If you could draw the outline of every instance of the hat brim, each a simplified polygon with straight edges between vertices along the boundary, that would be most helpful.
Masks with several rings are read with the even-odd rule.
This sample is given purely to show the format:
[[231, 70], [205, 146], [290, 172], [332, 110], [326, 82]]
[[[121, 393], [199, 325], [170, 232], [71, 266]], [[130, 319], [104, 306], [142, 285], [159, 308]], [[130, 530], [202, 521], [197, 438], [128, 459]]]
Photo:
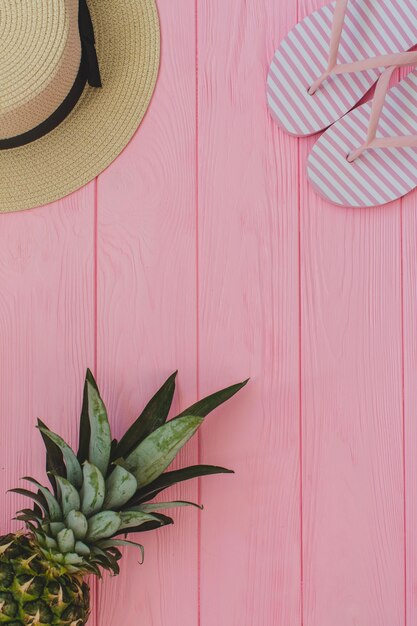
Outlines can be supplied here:
[[145, 114], [154, 90], [159, 68], [160, 50], [160, 35], [158, 15], [155, 0], [90, 0], [89, 5], [93, 21], [103, 87], [99, 89], [87, 86], [75, 108], [61, 124], [47, 135], [25, 146], [0, 151], [0, 212], [9, 212], [32, 208], [49, 203], [65, 196], [81, 187], [96, 177], [117, 157], [133, 136]]

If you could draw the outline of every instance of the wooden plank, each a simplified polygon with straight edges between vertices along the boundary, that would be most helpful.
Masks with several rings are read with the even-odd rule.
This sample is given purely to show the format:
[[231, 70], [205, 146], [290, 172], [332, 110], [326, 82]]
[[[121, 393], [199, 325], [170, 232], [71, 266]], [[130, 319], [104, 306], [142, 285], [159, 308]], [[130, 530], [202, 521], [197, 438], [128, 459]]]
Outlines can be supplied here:
[[416, 192], [412, 192], [402, 200], [402, 254], [403, 296], [402, 300], [403, 314], [404, 385], [404, 416], [405, 484], [405, 535], [406, 557], [405, 569], [406, 579], [406, 603], [405, 626], [411, 626], [417, 622], [417, 542], [415, 530], [417, 526], [417, 391], [416, 383], [417, 365], [417, 214]]
[[[51, 428], [76, 445], [84, 375], [87, 366], [93, 367], [94, 348], [94, 198], [93, 184], [55, 204], [19, 213], [0, 215], [0, 376], [2, 383], [0, 402], [1, 429], [3, 434], [0, 473], [0, 491], [4, 494], [7, 489], [21, 485], [19, 478], [29, 474], [47, 485], [45, 473], [45, 451], [39, 434], [35, 427], [37, 417], [41, 417]], [[19, 528], [22, 524], [10, 521], [18, 509], [28, 505], [28, 501], [14, 494], [3, 495], [1, 511], [1, 527], [3, 532]], [[90, 624], [95, 625], [94, 611]]]
[[[119, 435], [125, 430], [160, 384], [178, 367], [179, 392], [175, 404], [175, 411], [192, 403], [196, 397], [196, 221], [195, 194], [195, 20], [193, 0], [161, 0], [158, 4], [161, 19], [162, 49], [161, 69], [155, 94], [146, 118], [134, 139], [110, 169], [98, 179], [98, 378], [109, 406], [111, 419]], [[175, 624], [194, 626], [197, 622], [197, 510], [185, 509], [174, 513], [177, 524], [157, 532], [136, 536], [145, 544], [145, 564], [139, 567], [137, 551], [128, 550], [121, 566], [122, 573], [117, 579], [107, 579], [105, 588], [100, 588], [99, 622], [101, 626], [120, 624], [124, 626]], [[198, 485], [194, 482], [176, 489], [169, 495], [196, 501]], [[190, 443], [181, 456], [181, 465], [196, 463], [197, 443]]]
[[202, 462], [223, 464], [236, 470], [236, 476], [208, 478], [200, 483], [205, 510], [201, 518], [201, 624], [221, 626], [244, 624], [291, 626], [300, 625], [299, 369], [298, 286], [298, 173], [297, 142], [280, 132], [267, 112], [265, 90], [267, 69], [276, 46], [296, 19], [296, 3], [259, 0], [240, 2], [199, 2], [199, 151], [200, 173], [199, 229], [199, 293], [200, 309], [199, 346], [200, 396], [250, 375], [251, 384], [204, 425], [201, 446]]
[[[305, 172], [300, 170], [301, 292], [303, 441], [304, 609], [304, 626], [350, 626], [357, 624], [388, 626], [404, 624], [404, 539], [401, 300], [401, 248], [400, 203], [368, 210], [339, 209], [319, 199], [307, 184]], [[300, 4], [300, 19], [324, 2], [302, 0]], [[300, 141], [300, 163], [303, 168], [313, 140]]]

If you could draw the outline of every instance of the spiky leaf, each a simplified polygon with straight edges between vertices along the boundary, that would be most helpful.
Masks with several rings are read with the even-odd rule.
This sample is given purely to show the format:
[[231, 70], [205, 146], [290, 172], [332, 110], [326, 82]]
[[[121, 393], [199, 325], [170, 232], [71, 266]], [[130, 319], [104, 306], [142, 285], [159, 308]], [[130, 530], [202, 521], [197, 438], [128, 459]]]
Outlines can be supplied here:
[[88, 525], [87, 540], [91, 542], [110, 537], [121, 527], [121, 515], [113, 511], [101, 511], [89, 519]]
[[100, 568], [94, 563], [90, 560], [89, 562], [85, 564], [85, 570], [95, 575], [100, 579], [102, 579], [102, 574]]
[[118, 575], [120, 571], [117, 561], [117, 557], [113, 556], [109, 551], [105, 551], [100, 548], [96, 545], [92, 548], [92, 552], [96, 561], [104, 567], [111, 570], [114, 575]]
[[[40, 430], [43, 441], [46, 449], [46, 471], [54, 491], [57, 496], [56, 483], [54, 474], [66, 477], [66, 469], [62, 451], [45, 433]], [[40, 426], [44, 430], [50, 430], [40, 419], [37, 420], [39, 430]]]
[[91, 551], [89, 547], [83, 542], [79, 540], [78, 539], [75, 543], [75, 549], [76, 553], [81, 555], [84, 556], [89, 556]]
[[27, 497], [33, 500], [39, 505], [48, 516], [49, 512], [45, 500], [40, 493], [35, 493], [29, 490], [22, 488], [14, 488], [9, 490], [9, 492], [16, 493], [25, 497]]
[[88, 529], [88, 523], [87, 519], [84, 514], [80, 511], [73, 510], [69, 512], [66, 518], [66, 524], [68, 528], [71, 528], [74, 533], [75, 538], [78, 540], [84, 539], [87, 533]]
[[75, 543], [75, 539], [74, 534], [72, 530], [67, 528], [65, 528], [59, 532], [57, 536], [57, 540], [59, 549], [61, 553], [66, 553], [74, 551]]
[[101, 509], [104, 501], [105, 493], [105, 483], [104, 478], [99, 469], [94, 465], [86, 461], [83, 466], [83, 483], [81, 491], [81, 511], [88, 517]]
[[39, 527], [39, 520], [32, 515], [22, 514], [17, 514], [16, 517], [13, 518], [13, 520], [22, 521], [26, 523], [33, 522], [35, 522]]
[[130, 540], [123, 540], [112, 538], [111, 539], [100, 541], [96, 544], [101, 548], [105, 549], [108, 548], [112, 548], [115, 546], [133, 546], [139, 548], [141, 552], [142, 558], [140, 562], [142, 564], [144, 560], [144, 548], [141, 544], [134, 542]]
[[64, 516], [67, 516], [70, 511], [79, 510], [80, 506], [80, 497], [78, 492], [72, 484], [67, 480], [59, 476], [56, 476], [57, 486], [58, 484], [59, 495], [62, 511]]
[[233, 471], [222, 467], [207, 465], [196, 465], [164, 473], [146, 487], [139, 489], [129, 504], [134, 505], [153, 499], [158, 494], [162, 491], [178, 483], [198, 477], [206, 475], [211, 475], [223, 473], [234, 473]]
[[241, 389], [246, 385], [249, 380], [248, 379], [240, 383], [235, 384], [212, 394], [200, 400], [174, 418], [177, 419], [185, 415], [194, 415], [204, 417], [209, 413], [232, 397]]
[[87, 379], [87, 389], [88, 411], [91, 431], [89, 447], [89, 461], [95, 465], [105, 477], [106, 476], [110, 456], [111, 444], [111, 433], [106, 408], [95, 385], [91, 384]]
[[62, 513], [61, 508], [56, 498], [52, 495], [50, 491], [33, 478], [29, 477], [24, 477], [23, 481], [24, 480], [28, 481], [37, 486], [39, 490], [45, 499], [46, 500], [49, 512], [49, 517], [52, 522], [56, 522], [62, 520]]
[[49, 524], [49, 528], [51, 533], [53, 537], [56, 537], [60, 531], [64, 529], [65, 528], [65, 524], [61, 522], [52, 522]]
[[82, 557], [78, 554], [74, 552], [70, 552], [65, 554], [64, 561], [66, 564], [75, 565], [79, 566], [83, 564], [84, 561]]
[[87, 368], [85, 379], [83, 394], [83, 398], [80, 421], [79, 442], [79, 446], [77, 456], [80, 463], [81, 464], [88, 459], [91, 431], [90, 421], [88, 411], [88, 382], [96, 389], [98, 393], [98, 388], [92, 372]]
[[146, 522], [134, 527], [130, 527], [126, 530], [127, 529], [119, 529], [114, 536], [124, 535], [133, 533], [151, 531], [162, 527], [167, 525], [174, 524], [174, 520], [167, 516], [160, 513], [156, 513], [152, 515], [156, 520]]
[[56, 549], [58, 548], [58, 544], [56, 540], [53, 538], [47, 536], [44, 537], [45, 546], [50, 549]]
[[137, 527], [146, 522], [159, 522], [159, 525], [161, 525], [158, 517], [151, 514], [140, 511], [126, 511], [120, 513], [120, 530], [125, 530], [131, 528]]
[[116, 465], [115, 469], [107, 479], [106, 482], [106, 493], [103, 507], [106, 509], [119, 509], [130, 500], [137, 490], [137, 481], [135, 476], [119, 465]]
[[161, 502], [138, 505], [137, 509], [142, 511], [151, 513], [155, 511], [174, 508], [192, 506], [197, 508], [203, 511], [203, 506], [192, 502], [186, 501], [172, 501], [168, 502]]
[[187, 415], [168, 422], [156, 430], [140, 443], [139, 446], [126, 458], [127, 469], [133, 473], [136, 478], [139, 488], [149, 484], [157, 478], [171, 463], [179, 451], [194, 434], [202, 423], [203, 419], [202, 417]]
[[26, 516], [27, 519], [30, 520], [34, 521], [41, 525], [42, 522], [42, 511], [38, 512], [36, 512], [32, 509], [28, 508], [25, 508], [18, 511], [17, 514]]
[[46, 430], [41, 426], [39, 426], [39, 430], [61, 449], [66, 467], [66, 477], [78, 490], [82, 484], [82, 470], [77, 458], [68, 444], [58, 435], [47, 429]]
[[161, 426], [165, 423], [171, 406], [175, 388], [175, 379], [178, 372], [174, 372], [166, 381], [148, 403], [138, 419], [135, 421], [122, 438], [114, 450], [112, 458], [116, 459], [120, 457], [126, 458], [138, 445], [142, 441], [152, 432]]

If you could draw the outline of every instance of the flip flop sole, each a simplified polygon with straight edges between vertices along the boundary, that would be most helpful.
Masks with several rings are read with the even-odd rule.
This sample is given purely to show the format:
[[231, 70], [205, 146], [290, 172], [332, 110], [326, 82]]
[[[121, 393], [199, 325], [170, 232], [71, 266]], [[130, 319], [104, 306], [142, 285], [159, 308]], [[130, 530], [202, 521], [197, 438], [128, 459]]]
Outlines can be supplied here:
[[[384, 68], [369, 70], [354, 74], [340, 74], [329, 77], [312, 97], [308, 92], [309, 87], [327, 68], [332, 22], [335, 6], [334, 2], [312, 13], [293, 28], [277, 49], [269, 69], [267, 81], [267, 100], [273, 119], [287, 132], [296, 136], [308, 136], [323, 130], [339, 119], [354, 107], [374, 84]], [[417, 0], [350, 0], [347, 10], [340, 45], [338, 63], [349, 63], [374, 56], [406, 51], [417, 44]]]
[[[308, 158], [307, 171], [309, 180], [319, 194], [337, 205], [353, 207], [368, 207], [382, 205], [400, 198], [408, 193], [417, 186], [417, 147], [369, 149], [351, 164], [347, 160], [347, 155], [365, 142], [372, 103], [368, 102], [349, 113], [330, 128], [319, 138]], [[377, 137], [387, 137], [417, 134], [417, 70], [414, 70], [388, 92], [380, 119]]]

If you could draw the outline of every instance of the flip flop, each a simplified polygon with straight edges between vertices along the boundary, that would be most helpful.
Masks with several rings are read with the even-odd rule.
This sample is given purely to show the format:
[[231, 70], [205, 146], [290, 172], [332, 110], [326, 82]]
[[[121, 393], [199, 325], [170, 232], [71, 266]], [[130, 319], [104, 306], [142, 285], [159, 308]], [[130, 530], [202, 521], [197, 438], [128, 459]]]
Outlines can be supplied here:
[[[384, 56], [407, 51], [417, 44], [417, 0], [337, 0], [314, 12], [294, 27], [276, 50], [267, 78], [267, 101], [273, 117], [278, 125], [294, 136], [307, 136], [324, 130], [352, 109], [373, 85], [387, 66]], [[368, 64], [362, 67], [361, 61]], [[352, 63], [356, 69], [352, 71]]]
[[[389, 82], [395, 66], [386, 70], [378, 81], [373, 101], [356, 108], [332, 126], [319, 138], [308, 158], [307, 171], [309, 180], [319, 194], [337, 205], [353, 207], [368, 207], [381, 205], [400, 198], [417, 186], [417, 69], [413, 70], [402, 80], [389, 90]], [[417, 51], [402, 54], [397, 65], [417, 65]]]

